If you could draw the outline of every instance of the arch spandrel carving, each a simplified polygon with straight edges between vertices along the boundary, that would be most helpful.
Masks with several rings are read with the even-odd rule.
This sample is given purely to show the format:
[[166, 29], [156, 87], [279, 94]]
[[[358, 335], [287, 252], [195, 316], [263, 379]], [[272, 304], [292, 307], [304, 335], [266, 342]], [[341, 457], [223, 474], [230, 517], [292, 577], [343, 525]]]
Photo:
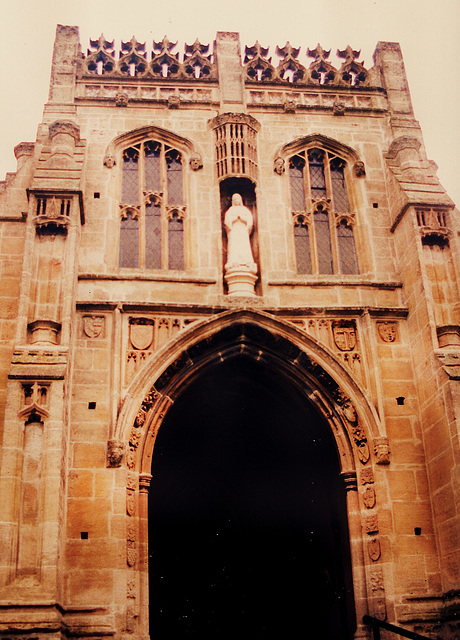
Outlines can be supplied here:
[[225, 360], [240, 355], [259, 361], [288, 379], [306, 395], [328, 422], [336, 440], [343, 472], [368, 464], [371, 459], [371, 444], [375, 438], [383, 435], [376, 412], [358, 384], [338, 360], [314, 339], [289, 323], [283, 322], [264, 312], [241, 310], [225, 312], [195, 324], [175, 341], [164, 346], [138, 373], [131, 384], [120, 412], [115, 437], [126, 442], [126, 464], [130, 470], [149, 473], [156, 434], [169, 407], [188, 385], [204, 371]]

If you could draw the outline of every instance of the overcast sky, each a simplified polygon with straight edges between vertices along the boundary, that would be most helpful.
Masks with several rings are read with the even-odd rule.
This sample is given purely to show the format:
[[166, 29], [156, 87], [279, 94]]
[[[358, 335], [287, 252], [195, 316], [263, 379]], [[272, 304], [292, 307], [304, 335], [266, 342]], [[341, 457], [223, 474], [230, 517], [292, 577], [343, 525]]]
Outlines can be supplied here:
[[133, 36], [150, 47], [153, 40], [159, 41], [166, 34], [172, 42], [179, 41], [178, 51], [182, 54], [184, 41], [190, 44], [198, 37], [202, 43], [212, 43], [217, 31], [240, 31], [242, 45], [252, 45], [257, 39], [264, 46], [270, 46], [270, 54], [274, 56], [276, 45], [283, 46], [288, 39], [294, 47], [301, 47], [300, 62], [308, 64], [305, 54], [307, 47], [314, 48], [318, 42], [326, 49], [332, 49], [331, 62], [336, 66], [340, 63], [333, 53], [349, 45], [361, 51], [361, 58], [367, 68], [372, 66], [372, 55], [378, 40], [401, 43], [416, 117], [421, 125], [429, 158], [439, 164], [438, 176], [454, 201], [460, 206], [460, 181], [458, 177], [460, 138], [459, 112], [460, 92], [458, 61], [460, 50], [460, 0], [237, 0], [66, 0], [0, 0], [0, 76], [3, 95], [0, 100], [0, 181], [8, 172], [17, 170], [12, 148], [21, 141], [34, 141], [48, 92], [52, 50], [57, 24], [79, 25], [82, 48], [85, 53], [91, 39], [97, 39], [102, 32], [108, 40], [127, 41]]

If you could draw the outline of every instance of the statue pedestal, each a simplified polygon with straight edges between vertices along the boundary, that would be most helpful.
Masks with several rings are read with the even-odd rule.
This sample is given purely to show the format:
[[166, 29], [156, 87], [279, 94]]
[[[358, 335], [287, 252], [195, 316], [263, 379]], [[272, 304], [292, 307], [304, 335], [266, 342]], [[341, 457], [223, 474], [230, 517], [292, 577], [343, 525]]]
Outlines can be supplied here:
[[232, 266], [226, 269], [225, 278], [228, 288], [228, 296], [255, 296], [254, 286], [257, 279], [257, 274], [250, 267], [243, 265], [235, 265], [237, 266]]

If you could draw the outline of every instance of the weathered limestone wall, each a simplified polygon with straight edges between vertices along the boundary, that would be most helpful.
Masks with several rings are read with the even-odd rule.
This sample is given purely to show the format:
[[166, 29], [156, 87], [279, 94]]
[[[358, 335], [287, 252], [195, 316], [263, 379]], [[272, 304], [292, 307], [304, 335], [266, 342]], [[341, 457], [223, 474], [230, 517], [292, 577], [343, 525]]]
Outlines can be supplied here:
[[[336, 436], [346, 482], [357, 621], [356, 639], [372, 637], [361, 621], [364, 613], [447, 638], [455, 622], [446, 612], [457, 605], [460, 573], [459, 506], [460, 334], [458, 216], [424, 152], [421, 132], [414, 118], [399, 44], [378, 43], [373, 68], [366, 71], [351, 48], [342, 52], [343, 66], [335, 70], [320, 47], [309, 54], [315, 61], [306, 69], [286, 44], [276, 69], [257, 45], [245, 51], [250, 61], [243, 68], [238, 33], [218, 33], [212, 62], [196, 48], [189, 52], [189, 68], [207, 69], [205, 79], [186, 74], [186, 63], [176, 72], [167, 39], [155, 51], [151, 63], [134, 49], [119, 60], [101, 40], [87, 57], [82, 55], [77, 28], [58, 26], [49, 97], [35, 143], [17, 146], [18, 170], [0, 189], [0, 431], [2, 446], [0, 489], [4, 502], [0, 522], [0, 636], [10, 638], [20, 632], [31, 638], [148, 638], [148, 491], [152, 443], [165, 412], [195, 366], [230, 347], [224, 336], [239, 326], [263, 327], [266, 334], [253, 339], [261, 358], [277, 348], [307, 388], [316, 375], [317, 386], [308, 392]], [[184, 223], [186, 269], [179, 271], [118, 268], [122, 150], [145, 139], [158, 139], [182, 152], [186, 208]], [[288, 159], [309, 146], [318, 146], [345, 159], [359, 266], [359, 274], [301, 275], [296, 270]], [[216, 163], [216, 117], [230, 113], [240, 125], [257, 121], [256, 245], [260, 280], [254, 297], [228, 297], [224, 284], [224, 238]], [[159, 76], [154, 63], [168, 67], [169, 76]], [[328, 83], [314, 79], [328, 72]], [[288, 83], [282, 74], [298, 74]], [[123, 61], [132, 71], [121, 73]], [[240, 180], [254, 180], [243, 172]]]

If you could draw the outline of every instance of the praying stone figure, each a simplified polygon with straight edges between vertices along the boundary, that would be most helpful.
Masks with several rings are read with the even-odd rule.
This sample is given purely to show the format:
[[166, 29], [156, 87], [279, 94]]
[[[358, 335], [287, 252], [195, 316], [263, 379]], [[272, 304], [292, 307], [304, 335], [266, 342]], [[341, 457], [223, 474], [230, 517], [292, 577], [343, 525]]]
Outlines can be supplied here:
[[232, 197], [232, 204], [225, 214], [224, 225], [228, 240], [227, 255], [227, 261], [225, 265], [225, 277], [228, 287], [228, 295], [255, 296], [254, 287], [257, 278], [257, 267], [253, 257], [250, 239], [253, 227], [253, 217], [251, 211], [243, 205], [243, 201], [240, 194], [235, 193]]

